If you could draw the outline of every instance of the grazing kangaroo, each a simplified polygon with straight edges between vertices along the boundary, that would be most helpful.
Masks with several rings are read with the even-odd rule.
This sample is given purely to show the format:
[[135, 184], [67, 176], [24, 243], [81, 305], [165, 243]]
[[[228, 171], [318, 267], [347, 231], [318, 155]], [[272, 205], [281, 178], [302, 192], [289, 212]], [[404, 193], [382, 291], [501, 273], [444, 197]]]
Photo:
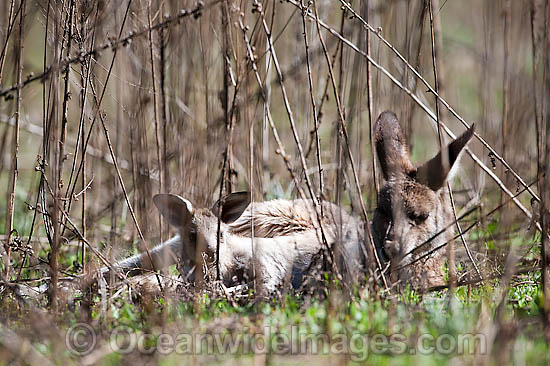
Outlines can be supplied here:
[[[246, 278], [252, 279], [254, 269], [256, 277], [257, 293], [260, 298], [265, 297], [283, 283], [291, 281], [296, 288], [300, 283], [302, 274], [310, 265], [314, 256], [324, 248], [315, 224], [318, 220], [311, 200], [275, 200], [250, 204], [249, 193], [241, 192], [226, 196], [219, 221], [217, 215], [219, 202], [211, 209], [195, 209], [189, 201], [179, 196], [171, 194], [158, 194], [152, 199], [166, 221], [178, 229], [179, 235], [152, 249], [149, 253], [156, 269], [176, 263], [178, 259], [186, 259], [194, 265], [201, 257], [197, 257], [197, 248], [202, 248], [200, 252], [206, 254], [203, 260], [211, 271], [215, 271], [218, 225], [220, 220], [219, 270], [224, 283], [229, 286]], [[322, 201], [322, 216], [321, 221], [326, 242], [333, 251], [338, 269], [347, 283], [354, 280], [361, 271], [361, 265], [364, 261], [361, 253], [362, 237], [362, 224], [336, 205]], [[116, 263], [114, 267], [132, 275], [153, 268], [146, 252]], [[104, 277], [109, 276], [109, 269], [103, 269]], [[254, 229], [254, 240], [250, 238]]]
[[391, 270], [404, 285], [408, 283], [415, 288], [427, 288], [445, 283], [443, 278], [442, 267], [445, 257], [443, 248], [436, 249], [453, 238], [454, 232], [454, 217], [446, 184], [451, 169], [456, 163], [460, 153], [471, 138], [474, 130], [473, 125], [430, 160], [417, 167], [411, 163], [407, 144], [396, 115], [391, 111], [381, 113], [376, 123], [375, 131], [376, 149], [385, 182], [379, 193], [378, 206], [373, 216], [372, 229], [373, 237], [379, 256], [384, 262], [391, 261]]
[[[230, 285], [246, 277], [251, 279], [255, 268], [258, 296], [263, 297], [292, 277], [293, 285], [298, 285], [301, 273], [310, 265], [313, 257], [323, 248], [317, 228], [317, 217], [311, 200], [276, 200], [249, 204], [250, 198], [248, 192], [229, 194], [221, 208], [217, 202], [212, 209], [197, 209], [187, 200], [177, 195], [161, 194], [154, 196], [154, 203], [165, 219], [179, 230], [179, 235], [149, 251], [154, 267], [146, 253], [137, 255], [115, 264], [116, 268], [133, 275], [144, 270], [159, 269], [183, 259], [195, 265], [198, 252], [206, 254], [204, 260], [210, 268], [215, 265], [219, 221], [220, 231], [219, 267], [224, 283]], [[433, 250], [453, 238], [453, 216], [445, 183], [462, 150], [473, 135], [473, 126], [426, 163], [416, 168], [411, 163], [407, 145], [396, 115], [388, 111], [382, 113], [376, 123], [376, 148], [385, 182], [379, 194], [378, 205], [373, 218], [372, 231], [375, 246], [382, 263], [391, 262], [391, 270], [404, 284], [409, 283], [416, 288], [426, 288], [444, 283], [442, 271], [444, 249]], [[321, 221], [326, 242], [333, 252], [336, 266], [348, 284], [357, 279], [364, 269], [366, 262], [374, 259], [363, 256], [364, 235], [363, 224], [334, 204], [322, 202], [323, 217]], [[103, 269], [104, 276], [109, 276], [109, 269]], [[216, 214], [221, 211], [219, 220]]]

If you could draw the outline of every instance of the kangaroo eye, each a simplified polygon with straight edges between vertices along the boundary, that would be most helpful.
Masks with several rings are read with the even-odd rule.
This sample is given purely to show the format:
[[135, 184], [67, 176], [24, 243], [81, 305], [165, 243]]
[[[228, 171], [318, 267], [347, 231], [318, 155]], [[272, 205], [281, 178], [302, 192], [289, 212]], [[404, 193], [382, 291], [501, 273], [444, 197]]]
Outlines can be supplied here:
[[429, 213], [422, 213], [410, 212], [408, 215], [410, 220], [415, 222], [414, 223], [417, 225], [419, 225], [423, 223], [429, 217]]
[[376, 210], [380, 215], [389, 221], [393, 220], [392, 219], [392, 215], [391, 210], [385, 207], [378, 207]]

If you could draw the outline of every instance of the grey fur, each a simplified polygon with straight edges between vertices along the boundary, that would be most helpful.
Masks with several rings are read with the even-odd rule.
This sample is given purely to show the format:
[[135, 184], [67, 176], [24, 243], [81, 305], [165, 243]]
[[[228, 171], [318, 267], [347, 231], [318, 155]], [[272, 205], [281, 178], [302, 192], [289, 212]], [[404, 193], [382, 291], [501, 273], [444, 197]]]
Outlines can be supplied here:
[[[205, 253], [207, 265], [214, 267], [217, 243], [218, 221], [217, 213], [221, 213], [221, 232], [219, 266], [224, 282], [229, 285], [244, 274], [251, 278], [255, 269], [258, 296], [266, 296], [278, 286], [288, 281], [292, 273], [300, 273], [311, 264], [312, 258], [324, 248], [312, 200], [273, 200], [249, 205], [250, 195], [244, 191], [228, 196], [210, 209], [195, 209], [191, 203], [180, 196], [168, 194], [155, 195], [154, 203], [167, 221], [178, 228], [179, 235], [152, 249], [153, 268], [147, 254], [140, 254], [117, 263], [115, 267], [132, 274], [147, 270], [163, 268], [181, 259], [194, 264], [203, 257], [197, 255], [197, 247], [202, 247], [199, 253]], [[417, 288], [424, 288], [443, 284], [442, 266], [444, 261], [443, 248], [435, 251], [421, 260], [416, 259], [451, 239], [453, 235], [453, 217], [445, 183], [462, 150], [473, 135], [473, 126], [432, 159], [417, 168], [411, 163], [406, 141], [396, 116], [393, 112], [388, 111], [381, 114], [376, 123], [376, 147], [385, 182], [379, 194], [378, 205], [373, 217], [372, 230], [375, 247], [383, 263], [390, 262], [394, 277]], [[365, 262], [374, 260], [363, 256], [364, 235], [363, 224], [332, 203], [322, 202], [323, 215], [321, 224], [328, 245], [334, 254], [336, 268], [348, 285], [357, 281], [365, 267]], [[110, 273], [104, 270], [105, 277]]]
[[[289, 281], [293, 273], [301, 273], [310, 265], [312, 258], [322, 250], [323, 246], [320, 236], [313, 204], [311, 200], [275, 200], [256, 203], [246, 206], [231, 197], [226, 197], [226, 204], [245, 207], [237, 219], [228, 223], [221, 221], [219, 265], [221, 275], [225, 285], [232, 285], [236, 276], [244, 272], [251, 279], [255, 270], [258, 297], [265, 297], [279, 286]], [[196, 264], [196, 248], [199, 243], [204, 243], [203, 251], [206, 255], [206, 264], [214, 271], [217, 242], [218, 219], [212, 211], [207, 209], [194, 209], [188, 200], [176, 195], [157, 195], [154, 200], [163, 216], [179, 229], [179, 235], [149, 251], [156, 269], [165, 267], [174, 263], [180, 258]], [[323, 201], [322, 206], [323, 216], [321, 221], [327, 244], [333, 251], [337, 268], [347, 282], [356, 280], [362, 269], [361, 247], [362, 243], [362, 224], [336, 205]], [[117, 263], [115, 267], [132, 275], [140, 271], [152, 269], [148, 255], [143, 253]], [[251, 239], [252, 225], [254, 229], [254, 238]], [[105, 276], [110, 272], [105, 269]]]
[[450, 204], [449, 193], [445, 184], [450, 171], [456, 163], [460, 153], [473, 135], [473, 126], [435, 156], [417, 168], [411, 163], [407, 145], [397, 118], [393, 112], [388, 111], [381, 114], [376, 123], [376, 140], [378, 156], [385, 179], [384, 185], [379, 193], [378, 206], [373, 217], [372, 227], [373, 237], [378, 252], [382, 259], [391, 262], [394, 278], [401, 280], [402, 284], [410, 284], [415, 288], [426, 288], [444, 284], [442, 268], [445, 257], [443, 248], [434, 250], [454, 237], [454, 218]]

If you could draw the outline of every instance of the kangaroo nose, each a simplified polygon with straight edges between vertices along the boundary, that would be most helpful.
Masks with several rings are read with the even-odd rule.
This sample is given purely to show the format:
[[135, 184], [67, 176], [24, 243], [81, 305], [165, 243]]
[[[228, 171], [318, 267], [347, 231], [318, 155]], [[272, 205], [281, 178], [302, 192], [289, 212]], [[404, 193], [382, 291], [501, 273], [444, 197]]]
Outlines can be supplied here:
[[392, 221], [388, 227], [387, 227], [384, 239], [384, 249], [387, 256], [391, 259], [397, 257], [399, 253], [398, 243], [394, 240], [394, 236], [393, 223]]
[[396, 241], [390, 240], [386, 240], [384, 244], [384, 248], [387, 256], [391, 259], [396, 258], [399, 254], [399, 249]]

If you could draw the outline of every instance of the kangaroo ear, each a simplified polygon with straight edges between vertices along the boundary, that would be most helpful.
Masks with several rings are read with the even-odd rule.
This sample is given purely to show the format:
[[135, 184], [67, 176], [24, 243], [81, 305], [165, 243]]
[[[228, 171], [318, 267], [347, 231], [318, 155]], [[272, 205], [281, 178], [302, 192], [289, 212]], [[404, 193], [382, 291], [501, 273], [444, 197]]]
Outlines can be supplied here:
[[179, 227], [185, 226], [192, 218], [194, 210], [191, 202], [177, 195], [171, 194], [158, 194], [153, 197], [154, 204], [165, 219], [172, 225]]
[[375, 132], [376, 150], [383, 174], [385, 180], [401, 175], [408, 175], [415, 167], [411, 164], [407, 143], [399, 122], [395, 114], [390, 111], [386, 111], [380, 114], [376, 123]]
[[250, 192], [243, 191], [229, 194], [225, 196], [214, 204], [211, 210], [215, 215], [218, 215], [219, 208], [220, 202], [224, 202], [221, 208], [221, 214], [220, 218], [222, 222], [226, 223], [230, 223], [234, 221], [241, 216], [243, 212], [248, 206], [251, 199]]
[[472, 124], [470, 128], [457, 138], [430, 160], [418, 167], [416, 174], [416, 181], [425, 185], [435, 191], [439, 190], [445, 183], [451, 169], [458, 159], [460, 153], [473, 136], [474, 130], [474, 124]]

